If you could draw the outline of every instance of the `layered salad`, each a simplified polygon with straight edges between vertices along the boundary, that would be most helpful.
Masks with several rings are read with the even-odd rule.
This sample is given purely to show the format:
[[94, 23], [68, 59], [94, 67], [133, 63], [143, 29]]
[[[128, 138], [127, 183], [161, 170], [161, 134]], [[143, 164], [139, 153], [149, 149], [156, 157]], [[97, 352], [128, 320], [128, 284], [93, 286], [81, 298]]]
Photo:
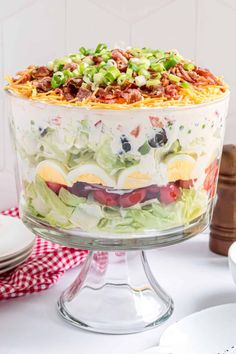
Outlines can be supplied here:
[[22, 190], [21, 200], [23, 212], [52, 227], [114, 233], [145, 233], [185, 227], [201, 218], [209, 209], [215, 196], [228, 102], [228, 90], [221, 78], [185, 59], [175, 51], [165, 51], [146, 48], [108, 49], [106, 45], [100, 43], [94, 51], [83, 47], [76, 53], [51, 61], [45, 66], [31, 66], [14, 77], [9, 77], [7, 89], [12, 93], [12, 116], [11, 123], [16, 145]]

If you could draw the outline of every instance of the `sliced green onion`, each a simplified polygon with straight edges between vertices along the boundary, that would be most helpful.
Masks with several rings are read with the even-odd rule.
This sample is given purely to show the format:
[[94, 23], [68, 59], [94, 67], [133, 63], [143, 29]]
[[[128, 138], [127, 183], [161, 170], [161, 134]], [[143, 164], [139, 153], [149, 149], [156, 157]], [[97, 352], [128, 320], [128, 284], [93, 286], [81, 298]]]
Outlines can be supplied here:
[[83, 61], [85, 63], [89, 64], [90, 65], [94, 65], [94, 62], [92, 58], [88, 56], [84, 58]]
[[194, 64], [190, 63], [185, 63], [183, 66], [185, 70], [190, 71], [192, 71], [194, 68], [195, 67]]
[[155, 56], [160, 58], [161, 57], [165, 56], [165, 51], [162, 49], [158, 49], [154, 51], [154, 54]]
[[99, 43], [96, 48], [95, 51], [95, 53], [100, 53], [102, 50], [107, 49], [107, 45], [103, 43]]
[[114, 82], [115, 79], [111, 73], [108, 72], [104, 75], [105, 83], [108, 85]]
[[177, 76], [172, 74], [169, 74], [168, 77], [170, 81], [178, 83], [176, 82], [179, 82], [181, 80], [180, 77]]
[[149, 153], [149, 152], [151, 149], [150, 144], [149, 146], [148, 142], [145, 142], [144, 144], [139, 147], [138, 151], [139, 151], [141, 155], [145, 155], [145, 154]]
[[166, 70], [168, 70], [172, 67], [176, 65], [178, 62], [177, 58], [174, 58], [172, 57], [170, 58], [166, 61], [164, 62], [164, 66]]
[[72, 73], [73, 77], [80, 77], [81, 75], [80, 71], [78, 70], [80, 69], [75, 69]]
[[93, 79], [94, 83], [99, 85], [103, 83], [104, 81], [104, 73], [103, 75], [100, 71], [99, 73], [95, 73], [93, 77]]
[[151, 78], [150, 77], [150, 72], [147, 70], [143, 68], [141, 68], [138, 72], [138, 74], [143, 76], [147, 79]]
[[164, 67], [163, 63], [154, 63], [152, 64], [151, 65], [151, 69], [157, 72], [161, 72], [165, 71], [165, 67]]
[[88, 54], [88, 50], [84, 47], [80, 47], [79, 50], [80, 53], [85, 56]]
[[153, 87], [161, 85], [160, 84], [160, 80], [158, 79], [151, 79], [147, 81], [146, 86], [149, 87]]
[[138, 64], [140, 63], [140, 58], [135, 57], [133, 58], [132, 58], [128, 61], [130, 62]]
[[83, 75], [85, 70], [88, 66], [88, 64], [83, 62], [81, 64], [80, 62], [79, 68], [78, 68], [80, 72], [81, 75]]
[[54, 68], [54, 61], [49, 61], [47, 65], [47, 67], [49, 70], [53, 70]]
[[64, 74], [61, 72], [56, 72], [58, 73], [54, 73], [54, 74], [51, 81], [51, 85], [53, 89], [54, 89], [62, 85], [63, 83], [64, 85], [65, 79]]
[[137, 62], [131, 61], [129, 61], [128, 66], [131, 70], [132, 68], [132, 71], [137, 72], [139, 67], [137, 64]]
[[104, 77], [107, 84], [109, 84], [115, 81], [120, 75], [120, 71], [114, 66], [110, 67], [109, 68], [105, 74]]
[[106, 66], [106, 65], [105, 61], [103, 61], [97, 66], [98, 68], [99, 69], [100, 69]]
[[150, 63], [151, 64], [149, 59], [145, 58], [141, 58], [139, 62], [140, 66], [141, 64], [144, 69], [148, 69], [150, 67]]
[[126, 74], [122, 73], [117, 79], [117, 81], [118, 85], [122, 86], [124, 83], [129, 81], [129, 79]]
[[54, 72], [61, 71], [63, 69], [65, 62], [64, 58], [57, 58], [59, 59], [55, 59], [53, 63], [54, 68]]
[[129, 67], [126, 71], [126, 75], [132, 77], [133, 73], [133, 70], [130, 68]]
[[83, 77], [83, 81], [87, 84], [92, 84], [92, 83], [91, 79], [87, 76], [84, 75]]
[[146, 83], [146, 78], [142, 75], [138, 76], [137, 77], [136, 75], [135, 80], [136, 85], [140, 87], [145, 85]]
[[152, 56], [148, 58], [150, 61], [150, 65], [151, 65], [156, 62], [156, 57], [152, 55]]
[[178, 54], [175, 55], [175, 57], [178, 61], [179, 63], [182, 59], [183, 61], [183, 56], [178, 53]]
[[64, 60], [64, 64], [71, 63], [72, 61], [73, 60], [69, 57], [65, 57]]
[[181, 82], [181, 86], [184, 88], [189, 88], [190, 86], [190, 84], [188, 82], [184, 81], [185, 82]]
[[108, 72], [112, 73], [112, 75], [116, 78], [121, 74], [118, 68], [114, 66], [110, 66], [112, 67], [109, 67]]
[[110, 59], [108, 60], [106, 65], [109, 67], [113, 66], [117, 67], [117, 65], [115, 61], [116, 60]]
[[101, 55], [103, 60], [103, 61], [107, 62], [111, 57], [111, 52], [106, 52], [106, 53]]
[[65, 79], [65, 81], [74, 76], [73, 75], [73, 74], [70, 70], [66, 69], [67, 70], [63, 70], [63, 74]]
[[77, 63], [81, 62], [81, 55], [79, 54], [73, 54], [69, 56], [72, 60], [73, 62]]
[[89, 66], [85, 68], [84, 71], [84, 75], [88, 77], [91, 81], [92, 80], [94, 75], [97, 71], [97, 70], [96, 66]]
[[142, 52], [141, 48], [130, 48], [130, 50], [128, 51], [132, 52], [130, 53], [136, 57], [140, 57], [142, 53]]

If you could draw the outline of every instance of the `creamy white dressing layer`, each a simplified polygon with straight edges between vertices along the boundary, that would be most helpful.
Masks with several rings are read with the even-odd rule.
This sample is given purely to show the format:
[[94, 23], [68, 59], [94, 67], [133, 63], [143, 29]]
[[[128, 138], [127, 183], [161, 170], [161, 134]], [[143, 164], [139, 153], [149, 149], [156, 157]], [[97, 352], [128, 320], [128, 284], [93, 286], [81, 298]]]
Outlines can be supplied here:
[[[45, 104], [16, 97], [12, 97], [13, 122], [17, 144], [30, 156], [39, 153], [40, 134], [36, 137], [32, 132], [47, 129], [55, 129], [54, 142], [60, 153], [68, 152], [73, 146], [80, 148], [84, 146], [77, 136], [77, 130], [82, 121], [87, 121], [88, 139], [89, 145], [95, 149], [103, 138], [111, 137], [111, 153], [116, 155], [124, 153], [121, 142], [121, 136], [125, 136], [129, 141], [131, 149], [128, 153], [140, 159], [140, 163], [135, 170], [152, 175], [152, 180], [150, 184], [155, 183], [161, 186], [168, 183], [167, 167], [163, 156], [170, 151], [172, 144], [179, 140], [182, 154], [193, 156], [196, 162], [193, 174], [197, 179], [195, 186], [200, 188], [205, 178], [205, 170], [213, 160], [220, 158], [223, 141], [225, 122], [228, 106], [228, 97], [212, 103], [197, 106], [186, 107], [141, 109], [126, 111], [92, 110], [76, 107], [68, 107]], [[140, 155], [139, 147], [149, 140], [159, 129], [164, 129], [168, 140], [165, 146], [153, 148], [145, 155]], [[34, 169], [38, 166], [32, 165], [28, 160], [21, 164], [22, 174], [27, 181], [31, 182]], [[49, 145], [48, 151], [44, 151], [48, 158], [55, 158], [55, 154], [51, 153]]]

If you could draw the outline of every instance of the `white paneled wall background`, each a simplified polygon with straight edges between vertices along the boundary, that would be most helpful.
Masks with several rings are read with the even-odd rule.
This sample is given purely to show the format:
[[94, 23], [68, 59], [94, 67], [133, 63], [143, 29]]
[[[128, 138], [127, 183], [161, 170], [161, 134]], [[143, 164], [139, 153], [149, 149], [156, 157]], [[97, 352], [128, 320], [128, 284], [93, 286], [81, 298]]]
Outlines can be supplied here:
[[[65, 53], [75, 52], [81, 45], [90, 47], [94, 46], [99, 42], [105, 42], [111, 46], [118, 45], [125, 46], [129, 45], [159, 47], [165, 49], [176, 48], [186, 56], [195, 60], [202, 66], [211, 68], [215, 73], [223, 74], [230, 85], [232, 90], [231, 104], [225, 142], [236, 142], [236, 78], [235, 69], [236, 47], [233, 43], [236, 32], [236, 0], [230, 0], [105, 0], [0, 0], [0, 67], [1, 87], [4, 85], [3, 76], [9, 73], [14, 73], [32, 63], [42, 64]], [[0, 210], [10, 206], [16, 205], [16, 197], [13, 170], [13, 156], [10, 146], [7, 119], [7, 103], [5, 95], [1, 89], [0, 94], [0, 112], [1, 116], [0, 133]]]

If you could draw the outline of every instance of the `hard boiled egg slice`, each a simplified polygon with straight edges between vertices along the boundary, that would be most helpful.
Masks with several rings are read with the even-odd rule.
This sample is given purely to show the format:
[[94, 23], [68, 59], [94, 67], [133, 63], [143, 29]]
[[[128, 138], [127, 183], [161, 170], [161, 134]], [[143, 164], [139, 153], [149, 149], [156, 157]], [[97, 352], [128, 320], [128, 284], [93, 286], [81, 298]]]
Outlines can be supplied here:
[[117, 184], [117, 188], [120, 189], [135, 189], [151, 185], [153, 180], [153, 175], [150, 173], [146, 171], [139, 165], [140, 166], [134, 166], [126, 169], [120, 173]]
[[65, 168], [63, 166], [56, 162], [52, 160], [45, 160], [41, 162], [40, 162], [36, 169], [36, 175], [42, 178], [44, 181], [49, 182], [57, 183], [63, 185], [68, 185], [67, 178], [67, 172]]
[[165, 163], [166, 163], [168, 180], [169, 182], [173, 182], [177, 180], [187, 180], [196, 178], [196, 160], [192, 157], [190, 155], [182, 154], [178, 154], [176, 155], [172, 155], [166, 158]]
[[91, 184], [100, 184], [104, 186], [110, 187], [114, 187], [115, 183], [114, 179], [109, 176], [103, 169], [98, 166], [94, 164], [85, 164], [79, 167], [78, 167], [71, 171], [68, 175], [68, 180], [73, 184], [77, 182], [85, 182]]

